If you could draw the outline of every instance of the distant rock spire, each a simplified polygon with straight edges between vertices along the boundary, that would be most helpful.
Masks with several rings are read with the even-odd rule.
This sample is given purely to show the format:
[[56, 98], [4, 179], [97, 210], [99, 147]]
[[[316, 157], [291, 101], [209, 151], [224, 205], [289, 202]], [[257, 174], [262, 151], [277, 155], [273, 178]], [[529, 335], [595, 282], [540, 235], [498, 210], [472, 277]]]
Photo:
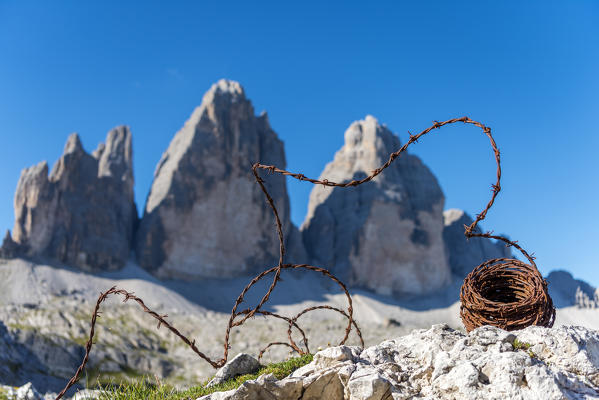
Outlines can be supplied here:
[[[17, 187], [14, 200], [15, 222], [11, 239], [17, 247], [13, 254], [53, 260], [87, 270], [108, 270], [122, 267], [129, 256], [137, 214], [133, 198], [133, 174], [131, 160], [131, 135], [127, 127], [118, 127], [108, 134], [106, 145], [101, 145], [95, 154], [99, 159], [85, 152], [79, 137], [76, 133], [70, 135], [65, 145], [63, 154], [56, 163], [48, 177], [48, 166], [45, 161], [22, 171]], [[8, 240], [2, 249], [15, 248]]]
[[78, 134], [76, 133], [72, 133], [68, 138], [66, 144], [65, 143], [63, 154], [77, 153], [81, 153], [85, 151], [84, 150]]
[[132, 202], [134, 197], [133, 188], [134, 181], [133, 174], [133, 165], [132, 136], [128, 126], [120, 126], [113, 129], [108, 133], [105, 144], [102, 142], [94, 154], [98, 162], [98, 177], [110, 177], [122, 183], [128, 197]]

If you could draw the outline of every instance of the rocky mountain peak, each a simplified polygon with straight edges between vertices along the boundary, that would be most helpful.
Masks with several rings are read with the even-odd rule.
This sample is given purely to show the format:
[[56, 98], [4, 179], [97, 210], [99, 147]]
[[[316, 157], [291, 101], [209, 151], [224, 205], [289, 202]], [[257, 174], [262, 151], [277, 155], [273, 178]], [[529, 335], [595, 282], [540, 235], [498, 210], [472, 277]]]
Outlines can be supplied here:
[[37, 258], [47, 258], [88, 270], [100, 270], [121, 268], [128, 258], [137, 214], [133, 198], [133, 175], [131, 161], [131, 136], [128, 129], [118, 128], [109, 133], [106, 142], [92, 156], [85, 151], [78, 134], [72, 134], [68, 137], [63, 154], [53, 167], [48, 177], [48, 163], [42, 162], [32, 167], [24, 169], [18, 183], [14, 201], [15, 219], [12, 238], [14, 243], [6, 239], [5, 244], [13, 249], [18, 248], [21, 255]]
[[445, 211], [443, 215], [444, 219], [444, 224], [447, 226], [455, 223], [461, 220], [465, 223], [465, 219], [471, 220], [463, 210], [452, 208], [454, 209], [449, 209]]
[[[195, 166], [195, 172], [189, 171], [195, 175], [203, 174], [217, 180], [230, 170], [224, 166], [230, 163], [237, 163], [237, 169], [249, 169], [251, 166], [246, 155], [252, 153], [256, 154], [250, 162], [257, 162], [259, 153], [256, 148], [260, 141], [254, 110], [251, 103], [245, 96], [244, 90], [238, 82], [227, 80], [220, 80], [212, 86], [204, 96], [201, 105], [195, 109], [180, 131], [175, 136], [157, 165], [152, 186], [146, 203], [145, 212], [150, 213], [165, 199], [172, 187], [173, 175], [184, 163], [190, 161], [186, 156], [188, 150], [193, 148], [202, 153], [203, 157]], [[282, 148], [282, 143], [268, 125], [261, 127], [265, 136]], [[276, 160], [284, 163], [284, 153], [277, 152]], [[254, 146], [253, 150], [247, 147]]]
[[[253, 107], [239, 83], [223, 79], [212, 86], [181, 130], [177, 132], [158, 164], [138, 233], [137, 250], [139, 263], [160, 276], [193, 278], [234, 276], [273, 264], [278, 249], [271, 211], [265, 205], [263, 196], [251, 173], [251, 165], [257, 161], [285, 168], [284, 145], [269, 125], [267, 118], [255, 115]], [[295, 245], [290, 245], [290, 250], [294, 248], [301, 254], [302, 248], [298, 232], [289, 221], [289, 203], [284, 176], [267, 176], [269, 190], [277, 206], [286, 232]]]
[[[364, 119], [352, 122], [344, 134], [344, 145], [335, 155], [333, 163], [337, 163], [338, 167], [325, 169], [330, 180], [346, 180], [353, 179], [354, 174], [361, 174], [368, 175], [386, 161], [391, 152], [399, 149], [400, 145], [399, 138], [395, 135], [384, 125], [379, 124], [378, 120], [371, 115], [367, 115]], [[387, 179], [389, 174], [394, 175], [393, 167], [375, 180], [394, 180], [393, 178]], [[343, 168], [339, 168], [342, 164]]]
[[232, 102], [240, 101], [241, 100], [245, 102], [246, 98], [244, 89], [240, 83], [236, 81], [226, 79], [222, 79], [217, 82], [211, 86], [211, 87], [206, 93], [203, 98], [203, 103], [217, 102], [219, 97], [230, 97]]
[[[128, 126], [119, 126], [109, 131], [105, 143], [101, 143], [93, 154], [98, 161], [98, 177], [112, 177], [123, 182], [126, 188], [133, 188], [132, 138], [130, 130]], [[133, 201], [133, 190], [128, 193]]]
[[[307, 217], [302, 226], [303, 239], [309, 254], [320, 264], [332, 269], [351, 285], [360, 286], [385, 294], [398, 293], [425, 293], [443, 286], [449, 282], [450, 271], [446, 259], [442, 236], [442, 215], [444, 196], [434, 175], [418, 158], [406, 152], [373, 181], [354, 188], [335, 188], [316, 186], [311, 191]], [[319, 178], [340, 182], [363, 178], [384, 163], [391, 152], [400, 148], [399, 138], [372, 116], [368, 116], [363, 120], [352, 123], [344, 134], [345, 143], [321, 174]]]
[[63, 154], [77, 153], [84, 152], [84, 150], [79, 136], [77, 133], [73, 133], [71, 134], [70, 134], [64, 147]]
[[386, 158], [390, 152], [398, 149], [399, 141], [398, 137], [393, 134], [385, 125], [381, 125], [375, 117], [371, 115], [367, 115], [363, 120], [356, 121], [351, 124], [344, 134], [345, 148], [347, 150], [355, 148], [358, 151], [371, 152], [370, 157], [362, 157], [367, 159], [380, 158]]

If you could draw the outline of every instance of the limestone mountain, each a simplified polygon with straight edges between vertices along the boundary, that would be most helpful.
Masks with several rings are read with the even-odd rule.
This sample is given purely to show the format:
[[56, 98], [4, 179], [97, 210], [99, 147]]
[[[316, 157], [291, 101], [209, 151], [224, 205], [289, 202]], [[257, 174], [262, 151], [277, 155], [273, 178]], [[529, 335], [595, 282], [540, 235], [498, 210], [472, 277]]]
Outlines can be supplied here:
[[[259, 162], [285, 168], [284, 144], [271, 128], [266, 113], [257, 116], [240, 83], [222, 79], [212, 86], [181, 130], [176, 134], [158, 164], [137, 235], [136, 249], [139, 264], [160, 277], [177, 278], [230, 277], [250, 273], [276, 265], [278, 258], [278, 242], [273, 214], [251, 172], [252, 163]], [[290, 221], [289, 203], [284, 176], [263, 176], [280, 214], [288, 243], [290, 259], [301, 260], [304, 253], [299, 233]]]
[[548, 284], [549, 292], [554, 302], [557, 307], [565, 307], [575, 305], [584, 308], [595, 308], [599, 307], [599, 289], [592, 286], [588, 283], [582, 280], [574, 278], [570, 272], [563, 270], [556, 270], [550, 272], [546, 278]]
[[86, 270], [109, 270], [121, 268], [129, 257], [137, 214], [133, 196], [132, 144], [129, 128], [121, 125], [108, 133], [105, 144], [101, 144], [91, 155], [84, 150], [77, 134], [69, 135], [63, 154], [48, 174], [48, 165], [45, 161], [22, 171], [14, 198], [15, 222], [12, 235], [8, 234], [4, 241], [4, 252], [54, 260]]
[[[133, 250], [139, 264], [160, 278], [228, 278], [255, 273], [277, 264], [278, 242], [273, 214], [251, 172], [251, 165], [256, 162], [286, 168], [285, 146], [270, 126], [266, 113], [257, 115], [242, 86], [234, 81], [220, 80], [211, 87], [189, 119], [174, 137], [157, 166], [142, 218], [139, 222], [133, 194], [132, 143], [130, 129], [123, 126], [114, 129], [92, 154], [85, 152], [77, 134], [70, 135], [62, 155], [49, 174], [46, 161], [26, 169], [21, 174], [15, 196], [15, 222], [12, 234], [6, 233], [0, 255], [8, 258], [21, 256], [53, 260], [92, 271], [117, 269], [123, 266]], [[406, 152], [373, 181], [354, 188], [314, 187], [310, 196], [308, 213], [300, 231], [290, 222], [290, 204], [284, 176], [262, 172], [283, 224], [288, 262], [310, 262], [330, 269], [350, 286], [366, 288], [384, 294], [421, 294], [438, 290], [456, 277], [460, 279], [485, 259], [509, 256], [509, 251], [502, 245], [480, 239], [464, 240], [463, 225], [471, 222], [470, 217], [458, 210], [443, 211], [444, 196], [435, 176], [418, 157]], [[345, 181], [366, 176], [386, 161], [390, 153], [400, 147], [400, 139], [371, 115], [362, 120], [352, 123], [345, 133], [345, 143], [321, 174], [322, 179]]]
[[[380, 175], [370, 182], [356, 187], [344, 188], [316, 186], [312, 189], [306, 218], [301, 228], [306, 249], [318, 264], [331, 269], [352, 286], [360, 286], [385, 294], [417, 294], [435, 291], [448, 283], [450, 279], [450, 269], [445, 253], [443, 237], [443, 217], [444, 195], [435, 177], [419, 158], [408, 153], [404, 153]], [[321, 174], [320, 178], [340, 182], [363, 178], [387, 161], [389, 154], [400, 148], [399, 138], [372, 116], [368, 116], [363, 120], [352, 123], [345, 133], [345, 143]]]

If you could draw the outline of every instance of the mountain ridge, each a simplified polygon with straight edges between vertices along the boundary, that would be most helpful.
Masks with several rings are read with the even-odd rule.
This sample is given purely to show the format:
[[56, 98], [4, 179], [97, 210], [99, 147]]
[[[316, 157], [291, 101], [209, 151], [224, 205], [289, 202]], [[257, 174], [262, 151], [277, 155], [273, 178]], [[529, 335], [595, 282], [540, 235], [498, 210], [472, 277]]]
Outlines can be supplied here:
[[[6, 257], [27, 257], [33, 260], [57, 262], [92, 271], [123, 268], [133, 251], [141, 265], [162, 279], [198, 279], [239, 276], [263, 270], [276, 264], [278, 247], [272, 216], [249, 171], [251, 163], [257, 161], [285, 167], [284, 144], [270, 126], [266, 113], [255, 115], [253, 106], [239, 82], [221, 79], [209, 89], [182, 128], [174, 137], [157, 166], [142, 217], [139, 221], [133, 196], [133, 179], [131, 133], [128, 127], [119, 127], [108, 133], [107, 141], [90, 154], [86, 153], [78, 135], [69, 136], [62, 156], [49, 173], [45, 162], [24, 170], [15, 195], [16, 221], [12, 234], [7, 233], [0, 254]], [[433, 173], [415, 156], [409, 153], [367, 186], [340, 191], [336, 201], [355, 208], [348, 214], [340, 213], [336, 204], [326, 205], [331, 188], [314, 187], [305, 221], [299, 229], [290, 221], [288, 196], [284, 176], [265, 176], [282, 218], [289, 261], [314, 263], [332, 270], [354, 287], [402, 296], [433, 291], [459, 279], [485, 259], [510, 256], [509, 250], [498, 243], [477, 238], [466, 242], [462, 229], [473, 219], [461, 210], [442, 210], [443, 194]], [[369, 114], [364, 120], [353, 122], [345, 132], [345, 143], [322, 173], [322, 177], [345, 180], [367, 173], [400, 145], [399, 138]], [[95, 226], [109, 232], [112, 226], [120, 226], [118, 239], [108, 239], [97, 256], [85, 246], [98, 237]], [[427, 241], [435, 245], [427, 263], [433, 273], [408, 279], [410, 268], [416, 272], [427, 252]], [[394, 231], [393, 217], [408, 225], [393, 238], [384, 232]], [[69, 226], [87, 227], [93, 231], [69, 236]], [[57, 213], [56, 201], [70, 197], [75, 199]], [[364, 214], [364, 219], [338, 226], [338, 221]], [[104, 205], [88, 207], [84, 204], [90, 195]], [[115, 249], [120, 249], [115, 260], [102, 261]], [[322, 219], [314, 218], [315, 210], [328, 208]], [[97, 215], [104, 221], [113, 219], [113, 224], [91, 223]], [[115, 189], [103, 190], [109, 180]], [[582, 293], [592, 299], [594, 294], [584, 289]], [[40, 243], [55, 243], [47, 250]], [[406, 286], [402, 282], [410, 279], [414, 283]], [[59, 178], [70, 174], [77, 179]], [[376, 265], [382, 270], [373, 274]], [[84, 211], [74, 212], [80, 206]]]

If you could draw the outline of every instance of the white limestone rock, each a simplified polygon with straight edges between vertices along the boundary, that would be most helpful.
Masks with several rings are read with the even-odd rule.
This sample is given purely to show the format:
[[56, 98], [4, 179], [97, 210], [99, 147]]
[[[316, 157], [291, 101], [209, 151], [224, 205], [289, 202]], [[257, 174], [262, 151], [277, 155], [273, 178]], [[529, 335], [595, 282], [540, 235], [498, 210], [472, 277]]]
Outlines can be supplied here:
[[77, 392], [71, 397], [71, 400], [96, 400], [102, 398], [109, 398], [109, 393], [106, 393], [108, 392], [101, 390], [97, 390], [85, 389]]
[[[140, 264], [160, 277], [173, 278], [233, 277], [255, 272], [276, 265], [278, 258], [278, 239], [274, 217], [260, 188], [255, 181], [251, 169], [254, 162], [285, 167], [284, 145], [271, 128], [266, 113], [255, 116], [253, 107], [239, 83], [222, 79], [212, 86], [184, 126], [175, 136], [158, 164], [137, 235], [137, 257]], [[305, 254], [297, 229], [290, 222], [289, 203], [284, 176], [269, 175], [262, 170], [261, 175], [266, 180], [268, 189], [277, 207], [287, 240], [289, 262], [305, 262]]]
[[20, 387], [15, 390], [13, 395], [15, 400], [42, 400], [42, 396], [36, 389], [30, 381], [24, 385]]
[[[43, 395], [37, 390], [31, 382], [29, 382], [19, 387], [5, 386], [7, 385], [0, 385], [0, 398], [6, 398], [9, 400], [54, 400], [58, 393], [50, 392], [46, 393]], [[102, 396], [106, 397], [107, 393], [101, 390], [93, 390], [86, 389], [77, 391], [72, 397], [64, 397], [65, 399], [76, 400], [95, 400], [101, 398]], [[2, 397], [3, 395], [7, 397]]]
[[289, 377], [282, 380], [277, 380], [273, 374], [265, 374], [254, 380], [250, 380], [243, 383], [238, 389], [224, 392], [217, 392], [213, 394], [200, 397], [198, 400], [266, 400], [289, 399], [300, 399], [302, 392], [302, 380], [298, 378], [293, 378]]
[[235, 377], [256, 372], [260, 367], [259, 361], [250, 355], [244, 353], [240, 353], [230, 360], [221, 368], [217, 372], [212, 380], [208, 383], [207, 387], [215, 386]]
[[[420, 294], [434, 291], [446, 285], [450, 279], [450, 271], [445, 252], [443, 238], [443, 216], [444, 196], [435, 177], [418, 157], [405, 152], [388, 168], [371, 182], [356, 187], [344, 188], [334, 188], [317, 185], [312, 189], [306, 218], [301, 228], [306, 249], [317, 264], [330, 269], [344, 281], [352, 286], [364, 287], [382, 294]], [[341, 182], [363, 178], [387, 161], [390, 153], [400, 148], [400, 142], [397, 136], [370, 115], [363, 120], [352, 123], [345, 133], [345, 143], [321, 174], [320, 179]]]
[[[271, 377], [262, 377], [248, 384], [254, 393], [268, 392], [266, 385], [278, 388], [280, 397], [285, 399], [326, 398], [330, 400], [352, 399], [371, 400], [394, 399], [519, 399], [524, 400], [599, 399], [599, 332], [585, 328], [566, 326], [555, 328], [530, 327], [520, 331], [510, 332], [487, 326], [476, 329], [467, 335], [442, 324], [427, 330], [417, 330], [408, 335], [365, 349], [358, 355], [350, 348], [343, 346], [327, 349], [316, 354], [313, 361], [287, 378], [277, 381]], [[255, 398], [250, 396], [247, 387], [225, 393], [203, 396], [204, 400], [226, 399], [231, 400]], [[262, 389], [255, 388], [262, 383]]]

